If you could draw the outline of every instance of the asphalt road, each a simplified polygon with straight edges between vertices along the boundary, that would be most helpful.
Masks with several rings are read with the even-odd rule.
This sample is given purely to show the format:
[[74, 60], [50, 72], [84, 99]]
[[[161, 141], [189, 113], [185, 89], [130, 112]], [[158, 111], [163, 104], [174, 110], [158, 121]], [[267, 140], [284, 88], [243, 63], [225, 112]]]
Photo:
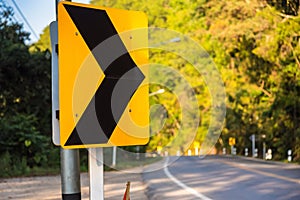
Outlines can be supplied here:
[[149, 166], [144, 171], [150, 171], [143, 174], [143, 178], [144, 182], [147, 186], [147, 195], [150, 200], [173, 199], [188, 200], [201, 199], [208, 200], [212, 199], [217, 200], [221, 199], [224, 200], [275, 200], [300, 200], [300, 165], [260, 161], [252, 159], [248, 159], [217, 156], [207, 156], [204, 160], [197, 157], [170, 157], [164, 160], [164, 163]]

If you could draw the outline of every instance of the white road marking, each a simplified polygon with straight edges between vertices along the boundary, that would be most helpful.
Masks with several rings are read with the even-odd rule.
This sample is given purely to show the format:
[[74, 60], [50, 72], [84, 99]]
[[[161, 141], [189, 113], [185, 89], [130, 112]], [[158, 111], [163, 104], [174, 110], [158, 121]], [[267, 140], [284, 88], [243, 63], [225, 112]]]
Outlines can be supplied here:
[[168, 165], [169, 157], [167, 157], [167, 158], [164, 165], [164, 171], [165, 173], [168, 177], [170, 179], [179, 186], [183, 188], [183, 189], [197, 197], [198, 197], [203, 200], [212, 200], [212, 199], [202, 194], [190, 187], [189, 187], [183, 183], [181, 182], [177, 179], [170, 173], [168, 169]]

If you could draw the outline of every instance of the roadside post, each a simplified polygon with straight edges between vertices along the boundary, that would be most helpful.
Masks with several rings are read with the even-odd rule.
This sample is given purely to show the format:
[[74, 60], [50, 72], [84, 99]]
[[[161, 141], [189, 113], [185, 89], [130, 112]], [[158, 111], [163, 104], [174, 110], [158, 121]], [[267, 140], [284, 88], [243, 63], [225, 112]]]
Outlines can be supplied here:
[[247, 158], [248, 154], [248, 148], [245, 148], [245, 155]]
[[254, 156], [255, 158], [258, 157], [258, 149], [256, 147], [254, 151]]
[[52, 79], [55, 84], [53, 88], [55, 92], [55, 108], [53, 112], [53, 125], [55, 132], [53, 138], [54, 144], [61, 146], [61, 162], [62, 192], [63, 200], [81, 200], [80, 183], [79, 148], [88, 148], [88, 160], [90, 191], [90, 200], [104, 200], [103, 163], [103, 147], [110, 147], [137, 145], [145, 145], [149, 139], [149, 113], [148, 56], [148, 26], [147, 17], [143, 12], [135, 11], [129, 11], [77, 3], [69, 1], [56, 1], [57, 7], [57, 22], [52, 22], [51, 35], [52, 48], [56, 55], [55, 66], [55, 74], [52, 74]]
[[271, 160], [272, 158], [272, 150], [270, 149], [269, 148], [266, 154], [266, 160]]
[[265, 138], [266, 140], [266, 136], [264, 133], [262, 136], [263, 143], [262, 156], [265, 161], [266, 158], [266, 143]]
[[263, 142], [263, 158], [265, 161], [266, 157], [266, 144], [267, 143]]
[[195, 156], [198, 156], [199, 155], [200, 143], [201, 142], [195, 141], [193, 143], [195, 151]]
[[287, 158], [288, 162], [291, 162], [292, 160], [292, 150], [290, 148], [287, 152], [288, 157]]
[[233, 147], [232, 150], [233, 151], [232, 154], [235, 155], [237, 154], [237, 148]]
[[226, 155], [226, 149], [227, 148], [223, 147], [222, 152], [223, 155]]

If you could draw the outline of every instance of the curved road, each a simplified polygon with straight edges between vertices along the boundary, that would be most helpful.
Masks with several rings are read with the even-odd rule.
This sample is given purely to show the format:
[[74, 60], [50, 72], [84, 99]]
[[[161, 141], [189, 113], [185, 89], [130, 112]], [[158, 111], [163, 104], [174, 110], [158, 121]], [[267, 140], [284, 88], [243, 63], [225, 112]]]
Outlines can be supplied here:
[[197, 157], [170, 157], [166, 159], [163, 164], [159, 164], [148, 166], [146, 170], [150, 171], [158, 167], [160, 169], [143, 174], [143, 179], [147, 186], [147, 195], [150, 200], [161, 199], [173, 199], [190, 200], [199, 199], [208, 200], [212, 199], [217, 200], [221, 199], [230, 200], [254, 200], [272, 200], [276, 199], [281, 200], [300, 200], [300, 165], [286, 164], [274, 162], [268, 162], [249, 158], [214, 156], [207, 156], [204, 160]]

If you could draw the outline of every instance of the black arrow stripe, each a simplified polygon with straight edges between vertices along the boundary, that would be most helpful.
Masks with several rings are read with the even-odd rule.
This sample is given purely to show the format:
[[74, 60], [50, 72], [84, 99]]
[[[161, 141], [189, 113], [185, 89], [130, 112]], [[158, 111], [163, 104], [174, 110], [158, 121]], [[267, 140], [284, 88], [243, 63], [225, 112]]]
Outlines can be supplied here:
[[[135, 67], [136, 65], [128, 53], [128, 52], [122, 41], [118, 35], [118, 33], [110, 19], [105, 10], [94, 9], [92, 8], [87, 8], [64, 4], [65, 7], [72, 20], [76, 26], [87, 45], [90, 50], [93, 54], [100, 66], [102, 70], [107, 77], [117, 77], [121, 78], [125, 73]], [[115, 54], [119, 55], [116, 58]], [[126, 56], [120, 56], [124, 54]], [[134, 79], [137, 77], [131, 77]], [[113, 56], [110, 54], [114, 54]]]
[[[107, 143], [124, 111], [131, 98], [145, 77], [133, 61], [114, 27], [105, 10], [87, 8], [65, 4], [65, 8], [97, 61], [102, 70], [104, 71], [105, 77], [81, 118], [68, 139], [65, 146], [71, 145], [92, 144]], [[93, 120], [94, 116], [90, 111], [95, 109], [97, 120], [100, 126], [101, 127], [96, 128], [88, 123]]]

